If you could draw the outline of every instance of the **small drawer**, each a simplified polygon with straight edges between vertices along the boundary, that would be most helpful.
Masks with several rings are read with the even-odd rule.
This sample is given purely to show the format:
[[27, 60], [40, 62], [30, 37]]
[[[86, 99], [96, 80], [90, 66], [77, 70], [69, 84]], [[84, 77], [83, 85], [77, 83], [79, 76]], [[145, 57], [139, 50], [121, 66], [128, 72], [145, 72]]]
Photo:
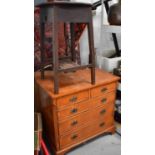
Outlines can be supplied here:
[[103, 86], [99, 86], [92, 89], [91, 90], [91, 97], [95, 97], [100, 96], [102, 95], [110, 92], [116, 90], [117, 83], [116, 85], [116, 83], [112, 83], [112, 84], [105, 85]]
[[59, 122], [60, 122], [68, 118], [73, 117], [80, 113], [88, 110], [90, 106], [90, 102], [88, 101], [86, 102], [79, 102], [81, 103], [72, 104], [72, 105], [67, 107], [66, 109], [59, 111], [58, 112], [58, 118]]
[[110, 92], [112, 93], [108, 93], [101, 96], [92, 100], [91, 103], [91, 107], [105, 106], [106, 105], [111, 102], [114, 102], [115, 100], [116, 93], [114, 92]]
[[57, 104], [56, 102], [58, 109], [59, 109], [72, 104], [87, 100], [89, 99], [89, 93], [87, 89], [86, 91], [84, 91], [70, 95], [62, 97], [57, 99]]
[[89, 122], [87, 121], [90, 121], [90, 115], [91, 113], [87, 111], [88, 112], [82, 112], [84, 113], [80, 114], [79, 115], [74, 117], [74, 118], [64, 121], [60, 123], [59, 124], [59, 135], [61, 135], [65, 133], [66, 132], [81, 129], [79, 128], [83, 125], [86, 125], [87, 124], [88, 126]]

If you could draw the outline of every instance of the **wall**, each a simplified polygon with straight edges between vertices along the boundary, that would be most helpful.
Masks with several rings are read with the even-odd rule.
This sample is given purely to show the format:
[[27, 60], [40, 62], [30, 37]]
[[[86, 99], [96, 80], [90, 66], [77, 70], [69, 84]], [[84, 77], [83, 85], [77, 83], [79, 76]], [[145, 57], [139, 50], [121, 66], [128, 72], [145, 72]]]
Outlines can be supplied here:
[[[112, 39], [111, 34], [107, 33], [104, 32], [104, 29], [102, 29], [102, 32], [103, 36], [101, 39], [101, 7], [98, 7], [97, 11], [96, 9], [96, 13], [93, 17], [94, 36], [94, 38], [95, 50], [98, 55], [99, 53], [105, 56], [109, 54], [110, 52], [115, 50], [114, 48], [114, 44]], [[87, 64], [88, 62], [88, 44], [87, 34], [87, 30], [86, 30], [81, 38], [80, 42], [81, 60], [82, 64]], [[107, 20], [107, 16], [104, 7], [104, 15], [103, 22], [104, 24], [108, 24]], [[117, 36], [118, 37], [119, 47], [121, 47], [121, 37], [119, 33]], [[89, 2], [92, 0], [82, 0], [81, 1]], [[93, 0], [94, 3], [97, 0]], [[75, 1], [80, 1], [78, 0], [77, 0]]]

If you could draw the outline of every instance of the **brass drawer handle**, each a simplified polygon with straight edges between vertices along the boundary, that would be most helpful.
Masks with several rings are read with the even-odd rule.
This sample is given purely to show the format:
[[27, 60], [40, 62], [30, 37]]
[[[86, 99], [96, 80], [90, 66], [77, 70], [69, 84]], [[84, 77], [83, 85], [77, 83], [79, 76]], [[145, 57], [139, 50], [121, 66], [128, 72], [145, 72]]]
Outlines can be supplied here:
[[76, 102], [77, 100], [77, 96], [73, 96], [70, 100], [70, 102]]
[[78, 109], [75, 108], [71, 110], [71, 112], [72, 114], [77, 113]]
[[106, 124], [103, 122], [102, 124], [101, 122], [99, 126], [102, 127]]
[[79, 123], [77, 122], [79, 121], [73, 121], [71, 124], [71, 126], [73, 126]]
[[77, 138], [79, 136], [76, 134], [72, 136], [71, 139], [73, 140]]
[[104, 98], [100, 101], [103, 103], [104, 103], [108, 100], [105, 98]]
[[103, 93], [107, 91], [109, 89], [105, 88], [102, 88], [101, 91]]
[[105, 114], [106, 110], [104, 109], [100, 111], [101, 116], [103, 114]]

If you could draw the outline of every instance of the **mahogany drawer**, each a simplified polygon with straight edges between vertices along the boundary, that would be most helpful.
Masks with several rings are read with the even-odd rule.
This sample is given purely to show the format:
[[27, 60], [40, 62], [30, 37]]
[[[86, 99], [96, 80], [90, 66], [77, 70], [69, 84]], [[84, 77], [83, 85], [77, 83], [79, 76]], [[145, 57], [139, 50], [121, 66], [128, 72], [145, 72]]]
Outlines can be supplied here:
[[112, 92], [105, 94], [99, 97], [92, 100], [91, 103], [91, 107], [96, 107], [101, 106], [104, 105], [102, 106], [106, 105], [111, 102], [114, 102], [115, 100], [116, 93], [115, 92]]
[[57, 100], [56, 104], [59, 109], [60, 109], [66, 106], [76, 103], [90, 99], [89, 98], [89, 91], [87, 90], [85, 91], [84, 91], [72, 94], [72, 95], [65, 96], [57, 99]]
[[116, 83], [112, 83], [110, 84], [96, 87], [91, 89], [91, 94], [90, 92], [91, 96], [91, 97], [95, 97], [103, 95], [112, 91], [116, 90], [117, 83], [116, 85]]
[[59, 135], [61, 135], [65, 133], [65, 132], [72, 131], [79, 129], [82, 125], [86, 124], [88, 125], [90, 121], [91, 113], [90, 111], [85, 111], [87, 112], [83, 112], [83, 113], [76, 116], [71, 119], [64, 121], [60, 123], [59, 124]]
[[90, 102], [89, 101], [85, 101], [85, 102], [76, 103], [71, 105], [72, 106], [68, 106], [66, 109], [59, 111], [58, 112], [58, 118], [59, 122], [60, 122], [68, 118], [74, 117], [75, 116], [80, 113], [88, 110], [90, 106]]

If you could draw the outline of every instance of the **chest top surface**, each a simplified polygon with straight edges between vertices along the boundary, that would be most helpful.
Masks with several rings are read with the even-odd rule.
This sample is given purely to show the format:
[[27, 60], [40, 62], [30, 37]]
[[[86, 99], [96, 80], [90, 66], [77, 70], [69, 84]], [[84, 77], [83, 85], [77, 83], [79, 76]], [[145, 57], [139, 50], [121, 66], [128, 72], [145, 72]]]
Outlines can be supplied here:
[[59, 94], [54, 94], [54, 89], [53, 76], [53, 72], [51, 71], [46, 71], [45, 74], [45, 78], [43, 81], [41, 78], [40, 72], [36, 72], [35, 75], [35, 80], [37, 84], [38, 85], [43, 89], [53, 98], [61, 97], [62, 96], [73, 93], [92, 88], [102, 85], [114, 82], [117, 82], [119, 79], [119, 77], [112, 75], [112, 74], [99, 69], [96, 69], [96, 84], [94, 85], [91, 84], [91, 74], [90, 69], [86, 69], [82, 70], [79, 70], [75, 72], [61, 73], [59, 75]]

